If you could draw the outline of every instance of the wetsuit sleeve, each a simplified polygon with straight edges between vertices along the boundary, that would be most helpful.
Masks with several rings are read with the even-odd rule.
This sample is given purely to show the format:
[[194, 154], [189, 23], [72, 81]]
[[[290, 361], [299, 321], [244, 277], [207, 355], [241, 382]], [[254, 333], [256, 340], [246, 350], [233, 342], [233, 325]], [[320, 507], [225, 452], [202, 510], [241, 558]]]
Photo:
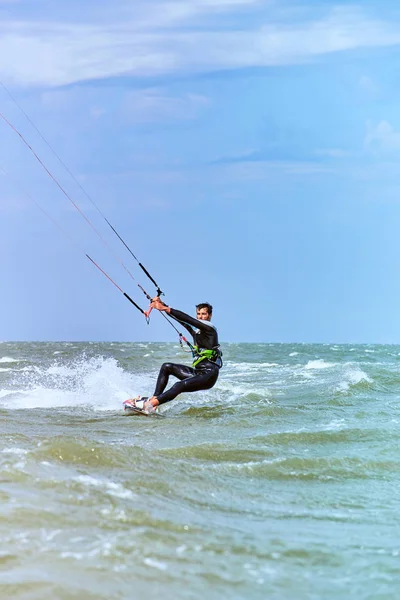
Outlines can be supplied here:
[[169, 315], [171, 317], [183, 326], [189, 332], [192, 337], [194, 337], [195, 333], [194, 329], [187, 323], [173, 314], [174, 313], [179, 313], [183, 315], [185, 315], [185, 313], [181, 313], [181, 311], [175, 311], [175, 310], [171, 308]]
[[209, 332], [215, 329], [213, 326], [206, 321], [199, 320], [183, 312], [176, 309], [170, 308], [170, 315], [178, 321], [183, 325], [189, 330], [188, 325], [193, 325], [197, 330]]

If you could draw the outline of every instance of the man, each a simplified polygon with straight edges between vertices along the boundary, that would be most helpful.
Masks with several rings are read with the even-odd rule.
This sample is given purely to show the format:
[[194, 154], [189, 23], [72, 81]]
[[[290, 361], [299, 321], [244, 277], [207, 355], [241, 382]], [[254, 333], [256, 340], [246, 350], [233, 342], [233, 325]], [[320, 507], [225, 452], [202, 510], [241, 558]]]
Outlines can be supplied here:
[[[127, 408], [134, 407], [149, 413], [154, 412], [157, 406], [172, 400], [182, 393], [209, 389], [214, 386], [218, 378], [219, 370], [222, 366], [221, 352], [219, 346], [217, 330], [211, 322], [212, 312], [212, 306], [206, 302], [196, 306], [196, 318], [192, 317], [181, 311], [172, 308], [166, 305], [158, 297], [152, 300], [150, 307], [166, 313], [188, 330], [193, 338], [195, 347], [193, 365], [189, 367], [185, 365], [172, 363], [164, 363], [161, 367], [157, 381], [154, 394], [151, 398], [140, 398], [129, 400], [124, 403]], [[164, 391], [168, 383], [170, 374], [179, 380], [169, 390]]]

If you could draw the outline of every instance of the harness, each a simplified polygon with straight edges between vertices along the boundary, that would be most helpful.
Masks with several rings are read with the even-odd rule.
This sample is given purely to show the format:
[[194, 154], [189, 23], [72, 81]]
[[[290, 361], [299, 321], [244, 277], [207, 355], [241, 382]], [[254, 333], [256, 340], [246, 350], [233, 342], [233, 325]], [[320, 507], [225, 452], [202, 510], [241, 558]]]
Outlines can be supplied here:
[[206, 349], [200, 350], [198, 346], [192, 346], [191, 351], [192, 349], [193, 360], [192, 367], [196, 367], [201, 361], [208, 360], [216, 364], [217, 359], [221, 359], [221, 365], [217, 364], [218, 368], [222, 366], [222, 353], [219, 346], [217, 346], [211, 349]]

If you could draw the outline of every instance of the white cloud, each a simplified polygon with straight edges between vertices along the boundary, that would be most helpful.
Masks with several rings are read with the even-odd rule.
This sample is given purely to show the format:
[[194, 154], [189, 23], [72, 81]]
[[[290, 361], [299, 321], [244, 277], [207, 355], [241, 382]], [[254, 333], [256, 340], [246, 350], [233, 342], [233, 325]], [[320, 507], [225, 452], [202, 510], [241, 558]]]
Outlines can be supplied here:
[[107, 113], [106, 109], [96, 106], [92, 106], [90, 109], [90, 116], [94, 119], [96, 120], [100, 118]]
[[367, 133], [365, 137], [364, 144], [367, 149], [376, 152], [395, 152], [400, 150], [400, 132], [395, 130], [388, 122], [383, 120], [376, 127], [370, 122], [367, 123]]
[[129, 92], [125, 94], [122, 110], [124, 117], [127, 117], [129, 121], [142, 123], [160, 121], [164, 122], [170, 120], [185, 120], [195, 118], [198, 114], [200, 109], [209, 104], [208, 99], [202, 95], [192, 94], [186, 94], [183, 96], [173, 96], [160, 89], [154, 88], [150, 89]]
[[358, 155], [352, 151], [346, 150], [339, 148], [326, 148], [322, 149], [319, 149], [314, 152], [318, 156], [325, 156], [331, 158], [345, 159], [346, 158], [353, 158]]
[[[122, 117], [125, 125], [139, 123], [143, 124], [173, 121], [183, 121], [197, 118], [201, 112], [209, 106], [210, 100], [204, 95], [192, 93], [172, 94], [164, 88], [147, 87], [149, 88], [126, 91], [118, 94], [118, 106], [113, 109], [113, 119], [117, 114]], [[43, 91], [40, 96], [42, 106], [47, 110], [54, 110], [58, 113], [62, 111], [65, 115], [69, 112], [76, 118], [76, 109], [82, 115], [87, 115], [94, 120], [99, 119], [110, 113], [110, 98], [108, 98], [108, 106], [105, 100], [100, 105], [98, 96], [91, 90], [68, 89], [63, 88]]]
[[[325, 54], [360, 48], [385, 46], [400, 44], [400, 27], [396, 23], [368, 18], [361, 10], [354, 8], [337, 8], [321, 19], [298, 23], [274, 24], [271, 15], [265, 14], [267, 5], [259, 0], [192, 0], [183, 2], [137, 2], [130, 11], [122, 4], [115, 6], [114, 20], [102, 22], [98, 13], [91, 23], [40, 22], [3, 20], [0, 24], [0, 79], [22, 85], [61, 86], [81, 81], [121, 76], [151, 76], [261, 66], [297, 64]], [[260, 24], [237, 30], [229, 30], [213, 18], [221, 11], [227, 16], [236, 18], [236, 27], [241, 25], [239, 10], [261, 9], [265, 12], [257, 14]]]
[[213, 172], [215, 180], [220, 182], [233, 181], [243, 182], [250, 181], [280, 180], [284, 177], [297, 176], [310, 176], [310, 175], [331, 173], [334, 170], [329, 166], [317, 164], [312, 162], [294, 161], [285, 161], [262, 160], [258, 161], [235, 163], [223, 165], [214, 165], [208, 172], [208, 178]]
[[358, 82], [360, 88], [365, 95], [370, 98], [376, 98], [380, 92], [379, 87], [375, 81], [371, 77], [363, 75]]
[[[164, 1], [149, 2], [146, 0], [141, 2], [137, 0], [134, 4], [130, 1], [125, 5], [121, 3], [122, 12], [129, 18], [131, 23], [134, 23], [135, 28], [142, 29], [146, 29], [152, 31], [163, 28], [170, 28], [182, 26], [201, 25], [206, 22], [210, 16], [237, 10], [270, 4], [264, 0], [186, 0]], [[115, 9], [118, 11], [118, 4]]]

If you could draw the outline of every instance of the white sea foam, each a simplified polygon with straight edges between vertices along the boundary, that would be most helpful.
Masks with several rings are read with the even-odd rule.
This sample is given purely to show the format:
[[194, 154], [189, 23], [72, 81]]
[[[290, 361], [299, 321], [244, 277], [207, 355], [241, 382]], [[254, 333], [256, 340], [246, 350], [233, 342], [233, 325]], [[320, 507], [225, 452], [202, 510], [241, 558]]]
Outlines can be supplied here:
[[14, 363], [22, 361], [19, 359], [15, 359], [10, 357], [5, 356], [1, 358], [0, 359], [0, 363]]
[[166, 571], [168, 567], [167, 568], [167, 564], [151, 558], [147, 557], [146, 557], [143, 562], [148, 566], [152, 568], [155, 568], [162, 571]]
[[332, 363], [326, 362], [322, 359], [315, 359], [317, 360], [312, 360], [307, 363], [304, 368], [309, 370], [316, 369], [326, 369], [335, 366], [335, 363]]
[[0, 368], [0, 372], [8, 372], [12, 370], [13, 369], [7, 369], [9, 368], [3, 369], [5, 368]]
[[28, 451], [27, 450], [19, 448], [12, 447], [10, 448], [6, 448], [1, 451], [5, 454], [7, 454], [24, 455], [28, 453]]
[[250, 393], [259, 395], [266, 398], [271, 396], [271, 392], [265, 387], [259, 387], [261, 386], [254, 387], [252, 384], [251, 388], [245, 381], [241, 383], [230, 380], [219, 379], [215, 387], [215, 388], [223, 391], [227, 391], [231, 393], [231, 400], [236, 399]]
[[274, 367], [280, 367], [279, 363], [271, 363], [267, 362], [259, 363], [253, 363], [243, 362], [239, 363], [228, 361], [224, 365], [225, 368], [230, 369], [236, 372], [240, 372], [244, 373], [248, 372], [261, 371], [266, 369], [270, 369]]
[[134, 498], [133, 492], [125, 487], [118, 483], [112, 482], [106, 480], [98, 479], [94, 477], [86, 475], [81, 475], [75, 478], [75, 480], [86, 485], [99, 488], [103, 488], [109, 495], [120, 498]]
[[370, 383], [373, 381], [359, 366], [351, 363], [346, 363], [344, 366], [343, 377], [342, 381], [337, 385], [336, 390], [337, 392], [344, 393], [348, 392], [351, 387], [358, 384], [363, 381]]
[[312, 381], [311, 380], [315, 379], [316, 375], [315, 374], [310, 372], [311, 371], [306, 371], [308, 372], [302, 372], [301, 375], [303, 379]]
[[88, 359], [83, 355], [79, 359], [66, 363], [57, 361], [47, 368], [37, 368], [33, 371], [18, 373], [19, 390], [0, 390], [1, 405], [9, 409], [40, 408], [47, 408], [92, 405], [98, 410], [121, 410], [124, 399], [137, 395], [150, 393], [154, 385], [154, 377], [147, 375], [137, 375], [126, 372], [114, 358], [106, 358], [99, 356]]
[[21, 393], [21, 391], [15, 390], [11, 390], [3, 389], [5, 390], [0, 390], [0, 399], [3, 398], [7, 398], [5, 397], [11, 396], [16, 394]]

